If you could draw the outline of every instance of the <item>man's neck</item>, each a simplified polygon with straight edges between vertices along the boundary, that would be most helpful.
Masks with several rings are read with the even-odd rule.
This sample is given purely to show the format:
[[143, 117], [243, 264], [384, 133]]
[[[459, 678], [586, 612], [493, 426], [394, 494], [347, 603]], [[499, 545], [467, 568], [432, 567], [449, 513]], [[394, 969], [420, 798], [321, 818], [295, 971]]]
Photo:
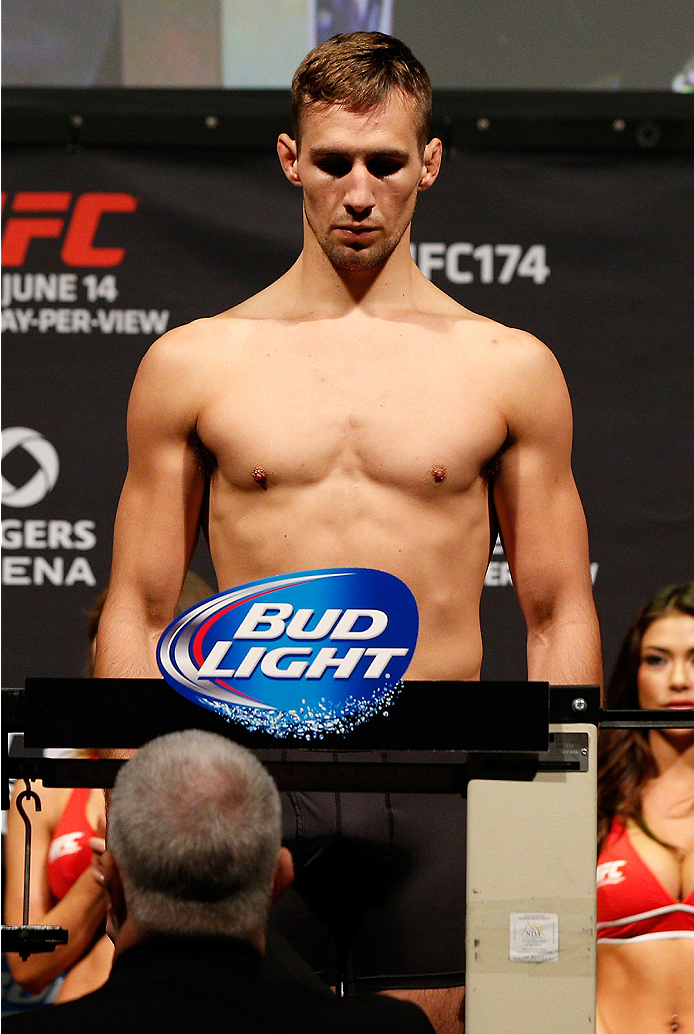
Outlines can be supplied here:
[[[153, 939], [158, 935], [143, 931], [127, 916], [119, 928], [114, 944], [114, 960], [124, 953], [137, 945], [144, 944]], [[254, 931], [248, 937], [242, 938], [262, 955], [265, 951], [266, 941], [264, 928], [261, 927]]]
[[395, 249], [383, 264], [368, 270], [348, 270], [335, 268], [309, 230], [305, 235], [304, 247], [298, 260], [288, 274], [292, 289], [300, 300], [301, 308], [311, 312], [315, 318], [338, 318], [357, 312], [374, 317], [386, 318], [396, 312], [411, 311], [417, 307], [417, 294], [421, 275], [410, 254], [409, 231], [405, 233]]

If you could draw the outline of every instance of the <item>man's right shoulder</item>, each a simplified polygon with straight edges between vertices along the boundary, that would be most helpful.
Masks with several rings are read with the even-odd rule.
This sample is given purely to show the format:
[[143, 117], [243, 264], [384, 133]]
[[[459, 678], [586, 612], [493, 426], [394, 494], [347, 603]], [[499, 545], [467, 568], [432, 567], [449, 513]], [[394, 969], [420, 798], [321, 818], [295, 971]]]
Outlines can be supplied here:
[[236, 314], [234, 309], [216, 316], [200, 318], [170, 330], [155, 341], [146, 352], [141, 365], [144, 371], [154, 370], [158, 371], [169, 370], [183, 372], [202, 365], [208, 367], [213, 358], [226, 359], [247, 339], [253, 328], [253, 322]]

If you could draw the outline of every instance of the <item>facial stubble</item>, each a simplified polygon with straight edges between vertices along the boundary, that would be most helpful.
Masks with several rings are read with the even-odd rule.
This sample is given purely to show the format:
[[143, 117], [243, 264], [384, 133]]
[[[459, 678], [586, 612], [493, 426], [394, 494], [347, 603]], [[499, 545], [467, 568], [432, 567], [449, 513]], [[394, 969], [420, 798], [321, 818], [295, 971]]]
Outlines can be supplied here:
[[309, 213], [305, 210], [306, 219], [315, 237], [324, 253], [333, 266], [337, 270], [356, 272], [373, 270], [384, 265], [397, 247], [412, 220], [415, 206], [413, 202], [412, 208], [402, 226], [397, 228], [394, 234], [372, 245], [351, 247], [336, 241], [328, 235], [324, 236], [318, 233]]

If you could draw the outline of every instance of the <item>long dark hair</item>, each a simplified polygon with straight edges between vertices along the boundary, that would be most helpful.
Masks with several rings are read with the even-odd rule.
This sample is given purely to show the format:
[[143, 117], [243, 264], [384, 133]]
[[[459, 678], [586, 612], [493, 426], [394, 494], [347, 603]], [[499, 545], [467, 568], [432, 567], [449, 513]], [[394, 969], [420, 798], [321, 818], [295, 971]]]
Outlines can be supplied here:
[[[628, 730], [603, 730], [600, 735], [598, 753], [598, 851], [602, 847], [615, 815], [619, 814], [624, 820], [631, 819], [652, 838], [658, 840], [645, 824], [642, 812], [642, 792], [647, 781], [659, 774], [646, 731]], [[680, 613], [694, 616], [694, 581], [663, 588], [640, 609], [625, 638], [606, 691], [607, 708], [639, 709], [637, 678], [641, 657], [641, 645], [645, 632], [652, 623], [660, 618]]]

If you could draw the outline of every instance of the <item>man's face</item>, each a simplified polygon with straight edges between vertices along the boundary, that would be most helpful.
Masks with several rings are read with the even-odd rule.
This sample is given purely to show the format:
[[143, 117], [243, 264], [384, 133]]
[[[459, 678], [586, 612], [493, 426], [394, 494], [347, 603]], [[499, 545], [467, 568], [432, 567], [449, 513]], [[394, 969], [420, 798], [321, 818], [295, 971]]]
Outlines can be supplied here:
[[426, 171], [417, 140], [414, 101], [394, 90], [384, 104], [367, 113], [354, 113], [336, 105], [325, 106], [311, 105], [303, 113], [300, 151], [294, 167], [304, 193], [304, 210], [309, 229], [332, 264], [338, 269], [356, 271], [373, 269], [383, 264], [401, 240], [411, 221], [420, 184]]

